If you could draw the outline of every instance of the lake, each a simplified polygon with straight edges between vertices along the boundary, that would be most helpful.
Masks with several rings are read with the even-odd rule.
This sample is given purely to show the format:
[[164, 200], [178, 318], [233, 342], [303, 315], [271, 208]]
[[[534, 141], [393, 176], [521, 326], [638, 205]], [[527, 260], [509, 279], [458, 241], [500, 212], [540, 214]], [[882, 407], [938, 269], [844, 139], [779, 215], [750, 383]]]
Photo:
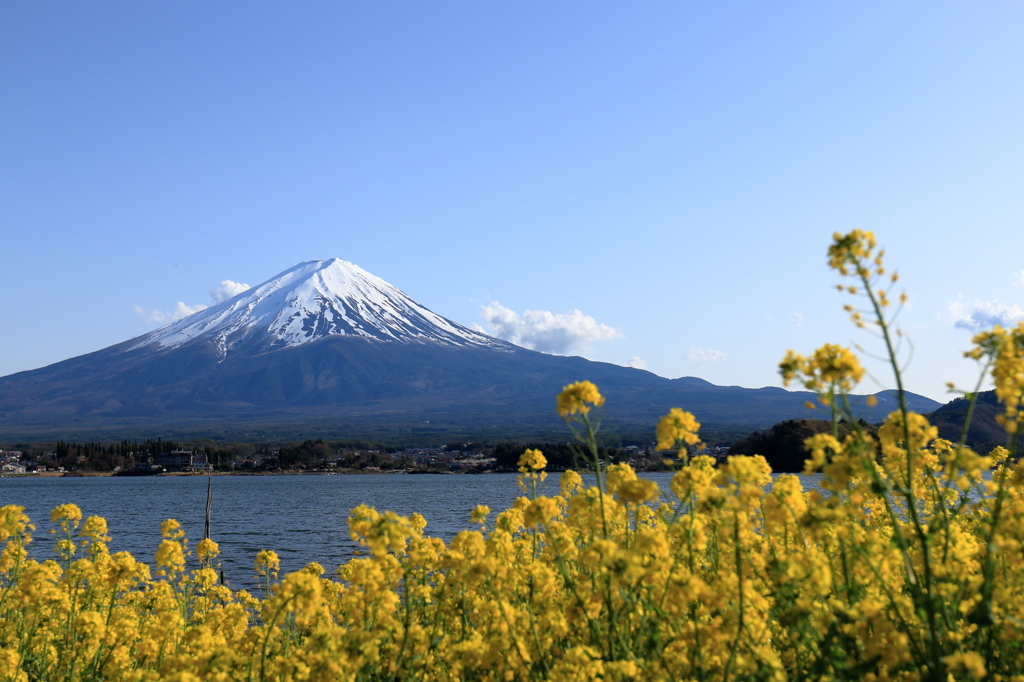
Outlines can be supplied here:
[[[253, 561], [259, 550], [272, 549], [280, 555], [282, 573], [300, 569], [313, 560], [323, 565], [329, 573], [353, 556], [357, 546], [348, 537], [347, 518], [350, 510], [360, 503], [406, 515], [419, 511], [428, 521], [426, 533], [448, 540], [469, 525], [470, 512], [477, 504], [487, 504], [493, 515], [510, 506], [520, 493], [514, 474], [454, 475], [331, 475], [215, 476], [212, 480], [213, 494], [211, 536], [221, 547], [221, 563], [229, 583], [237, 588], [253, 586]], [[0, 479], [0, 506], [14, 504], [23, 506], [37, 528], [29, 553], [38, 560], [53, 557], [50, 514], [53, 508], [68, 501], [78, 505], [85, 516], [98, 515], [108, 520], [111, 552], [126, 550], [151, 565], [161, 538], [159, 526], [170, 517], [180, 521], [192, 548], [203, 536], [207, 487], [207, 476], [158, 476], [154, 477], [24, 477]], [[667, 496], [672, 473], [639, 474], [656, 481]], [[551, 474], [540, 492], [550, 494], [557, 492], [558, 473]], [[804, 485], [814, 484], [807, 476]]]

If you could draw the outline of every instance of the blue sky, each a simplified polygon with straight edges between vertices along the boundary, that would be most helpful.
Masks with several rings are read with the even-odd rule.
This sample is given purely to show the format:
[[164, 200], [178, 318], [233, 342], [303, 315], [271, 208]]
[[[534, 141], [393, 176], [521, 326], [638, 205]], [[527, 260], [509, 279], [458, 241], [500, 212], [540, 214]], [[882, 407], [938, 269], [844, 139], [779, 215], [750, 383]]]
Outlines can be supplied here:
[[874, 229], [912, 299], [901, 320], [916, 349], [907, 377], [910, 389], [946, 401], [945, 381], [972, 386], [976, 368], [959, 357], [975, 328], [1024, 316], [1024, 4], [1004, 2], [635, 3], [44, 3], [10, 2], [0, 5], [0, 244], [2, 271], [0, 376], [38, 367], [147, 333], [178, 306], [206, 305], [222, 280], [256, 285], [299, 261], [337, 257], [356, 262], [452, 320], [536, 342], [552, 327], [571, 342], [551, 348], [621, 365], [639, 360], [664, 377], [691, 375], [732, 386], [779, 385], [775, 366], [789, 347], [807, 353], [825, 341], [878, 347], [848, 324], [823, 257], [833, 230]]

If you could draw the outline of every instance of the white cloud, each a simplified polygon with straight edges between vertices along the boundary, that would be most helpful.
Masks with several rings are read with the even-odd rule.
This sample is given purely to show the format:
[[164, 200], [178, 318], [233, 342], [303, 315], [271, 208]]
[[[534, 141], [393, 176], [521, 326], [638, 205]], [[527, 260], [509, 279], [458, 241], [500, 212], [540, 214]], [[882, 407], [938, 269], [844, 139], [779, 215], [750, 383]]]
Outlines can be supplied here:
[[697, 363], [716, 362], [725, 358], [727, 354], [723, 351], [707, 349], [707, 350], [697, 347], [692, 347], [687, 356], [687, 360]]
[[635, 356], [630, 358], [627, 362], [627, 366], [638, 369], [646, 370], [647, 366], [644, 360], [638, 356]]
[[1018, 274], [1018, 279], [1020, 284], [1024, 284], [1024, 270], [1021, 270]]
[[804, 319], [803, 315], [799, 312], [795, 312], [791, 317], [791, 321], [796, 327], [801, 327], [802, 323]]
[[211, 289], [209, 292], [214, 304], [224, 301], [250, 289], [249, 285], [243, 283], [239, 283], [229, 280], [223, 280], [216, 289]]
[[612, 327], [599, 323], [593, 318], [577, 310], [567, 313], [557, 314], [541, 310], [527, 310], [521, 316], [497, 302], [493, 302], [481, 308], [482, 316], [492, 329], [491, 334], [521, 346], [543, 352], [564, 355], [587, 352], [589, 342], [622, 337], [621, 333]]
[[133, 306], [134, 311], [143, 317], [147, 323], [166, 324], [183, 318], [207, 308], [207, 306], [202, 304], [191, 306], [179, 301], [173, 311], [166, 312], [156, 309], [147, 310], [137, 305]]
[[976, 301], [972, 303], [966, 303], [961, 299], [949, 303], [949, 310], [954, 327], [975, 332], [989, 329], [997, 325], [1007, 326], [1020, 319], [1024, 319], [1024, 310], [1014, 304], [1007, 305], [999, 303], [998, 300], [988, 301]]
[[[138, 305], [133, 306], [134, 311], [141, 316], [149, 324], [166, 324], [178, 320], [210, 307], [203, 304], [189, 305], [179, 301], [173, 311], [164, 311], [157, 309], [148, 310]], [[249, 285], [228, 280], [223, 280], [217, 287], [208, 291], [214, 305], [215, 305], [249, 289]]]

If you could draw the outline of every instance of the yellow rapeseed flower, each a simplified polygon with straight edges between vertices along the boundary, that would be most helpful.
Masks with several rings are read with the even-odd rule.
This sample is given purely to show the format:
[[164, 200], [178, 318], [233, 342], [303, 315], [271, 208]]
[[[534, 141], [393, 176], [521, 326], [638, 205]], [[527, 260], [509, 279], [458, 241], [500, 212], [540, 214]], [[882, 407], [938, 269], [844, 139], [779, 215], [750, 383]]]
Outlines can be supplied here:
[[700, 426], [693, 414], [678, 408], [672, 408], [659, 422], [656, 429], [657, 450], [666, 450], [674, 447], [679, 442], [689, 446], [696, 445], [699, 441], [698, 433]]
[[595, 384], [589, 381], [580, 381], [564, 387], [557, 397], [556, 404], [558, 414], [564, 418], [578, 413], [585, 415], [590, 411], [591, 407], [601, 407], [604, 403], [604, 399]]
[[1016, 440], [1022, 418], [1020, 409], [1024, 403], [1024, 321], [1013, 328], [1004, 330], [999, 324], [989, 331], [977, 334], [973, 340], [975, 348], [966, 355], [976, 358], [988, 357], [991, 363], [991, 375], [995, 386], [996, 394], [1005, 409], [1005, 415], [1000, 415], [996, 418], [1004, 427], [1011, 440]]
[[261, 550], [257, 555], [254, 563], [254, 567], [257, 574], [261, 576], [276, 575], [280, 568], [280, 560], [276, 552], [269, 550]]
[[196, 545], [196, 555], [201, 564], [208, 564], [220, 554], [219, 546], [216, 542], [209, 538], [205, 538]]
[[794, 380], [799, 381], [808, 390], [816, 392], [822, 397], [828, 397], [824, 404], [831, 404], [831, 399], [836, 391], [847, 393], [862, 379], [865, 371], [854, 353], [848, 349], [834, 344], [825, 344], [808, 357], [789, 350], [779, 366], [784, 386], [788, 386]]
[[51, 519], [54, 524], [66, 522], [72, 527], [76, 527], [83, 517], [81, 509], [73, 503], [59, 505], [51, 512]]
[[485, 505], [478, 505], [472, 510], [471, 517], [471, 523], [484, 523], [491, 512], [491, 509]]
[[185, 562], [185, 558], [181, 544], [172, 540], [163, 540], [158, 549], [155, 557], [157, 566], [163, 569], [168, 569], [174, 571], [180, 571], [184, 566]]
[[544, 469], [547, 465], [547, 461], [540, 450], [532, 449], [527, 449], [520, 457], [517, 464], [520, 473], [527, 473], [531, 471]]
[[[829, 266], [845, 275], [849, 273], [849, 268], [858, 266], [861, 262], [873, 259], [873, 251], [876, 245], [875, 237], [872, 232], [856, 229], [846, 235], [835, 233], [832, 245], [828, 249]], [[881, 253], [874, 257], [877, 265], [881, 267]]]

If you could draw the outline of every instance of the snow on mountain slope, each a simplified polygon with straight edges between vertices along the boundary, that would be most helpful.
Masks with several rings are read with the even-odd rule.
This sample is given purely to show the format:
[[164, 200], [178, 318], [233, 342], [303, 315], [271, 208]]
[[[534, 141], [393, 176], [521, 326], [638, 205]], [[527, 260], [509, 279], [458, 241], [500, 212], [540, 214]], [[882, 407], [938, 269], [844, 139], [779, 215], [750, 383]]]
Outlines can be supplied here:
[[500, 349], [511, 348], [507, 343], [463, 327], [427, 309], [392, 285], [349, 262], [334, 258], [329, 260], [302, 262], [264, 283], [212, 307], [193, 314], [146, 335], [132, 349], [155, 345], [171, 349], [198, 339], [214, 342], [222, 358], [241, 344], [251, 342], [264, 343], [270, 348], [296, 346], [333, 335], [349, 335], [395, 342], [432, 342], [447, 346], [485, 346]]

